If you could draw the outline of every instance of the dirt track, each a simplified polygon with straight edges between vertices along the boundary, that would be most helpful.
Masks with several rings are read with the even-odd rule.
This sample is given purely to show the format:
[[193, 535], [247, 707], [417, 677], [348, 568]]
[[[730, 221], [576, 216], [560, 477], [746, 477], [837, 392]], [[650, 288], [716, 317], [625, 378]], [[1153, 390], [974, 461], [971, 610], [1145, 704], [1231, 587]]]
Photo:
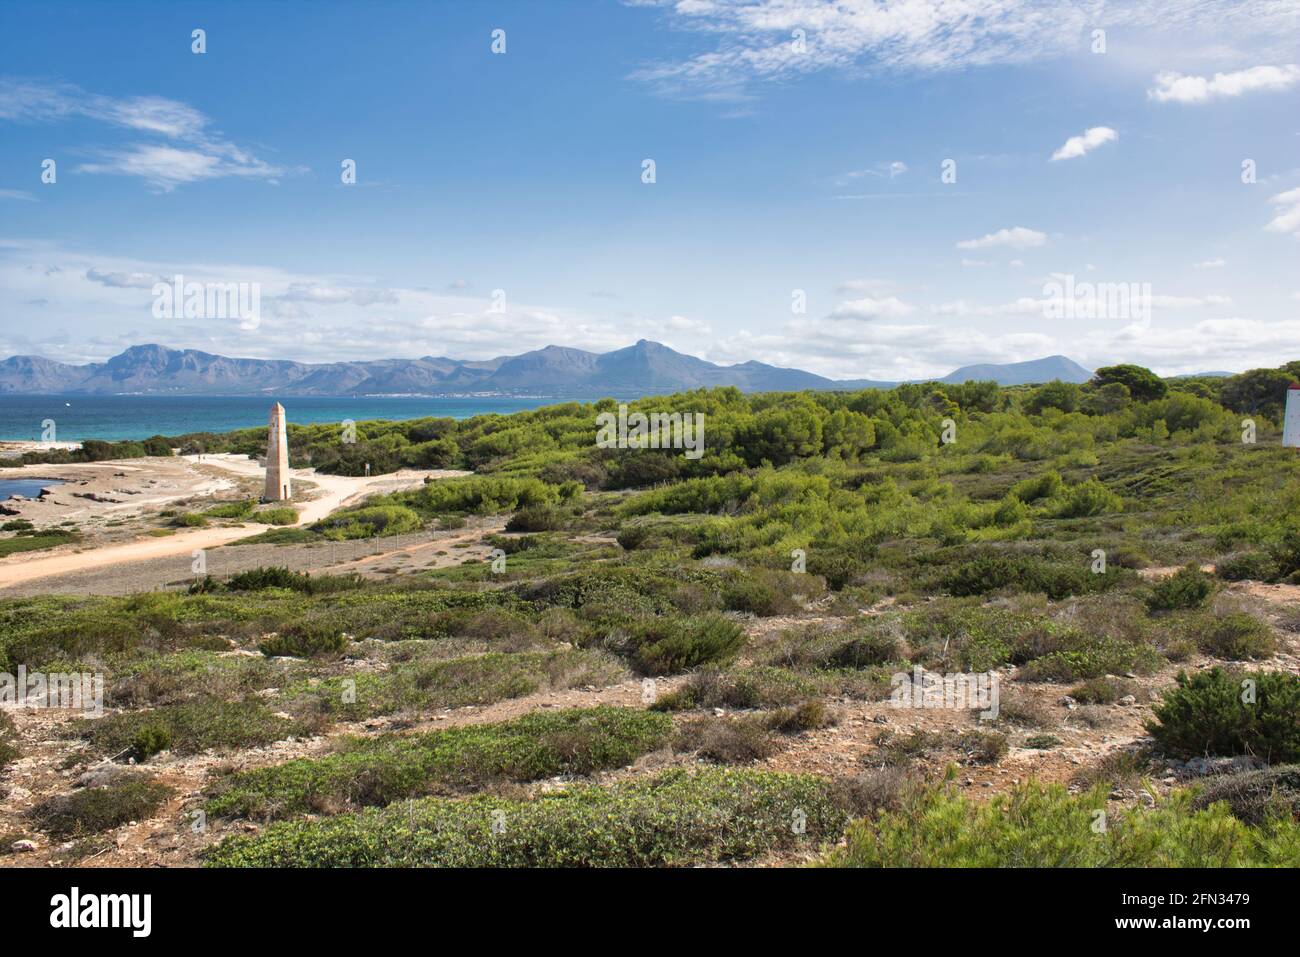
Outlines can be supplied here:
[[[86, 550], [70, 546], [41, 555], [19, 554], [0, 560], [0, 593], [15, 594], [9, 590], [40, 580], [59, 579], [78, 586], [71, 590], [87, 593], [81, 578], [88, 576], [96, 580], [120, 578], [127, 587], [89, 593], [125, 593], [149, 587], [148, 581], [159, 582], [189, 575], [192, 554], [199, 549], [208, 550], [266, 531], [265, 526], [252, 525], [186, 530], [161, 538], [145, 538]], [[315, 523], [341, 507], [375, 493], [419, 485], [426, 477], [443, 478], [470, 473], [446, 470], [416, 471], [404, 470], [388, 475], [358, 478], [316, 474], [314, 470], [292, 469], [292, 479], [315, 489], [318, 493], [300, 507], [298, 525]], [[257, 463], [244, 457], [229, 455], [206, 455], [201, 464], [245, 478], [257, 478], [263, 473]], [[147, 562], [149, 566], [134, 570], [145, 574], [122, 573], [121, 566]], [[58, 590], [47, 583], [34, 591], [47, 592]], [[195, 456], [183, 459], [199, 467]]]

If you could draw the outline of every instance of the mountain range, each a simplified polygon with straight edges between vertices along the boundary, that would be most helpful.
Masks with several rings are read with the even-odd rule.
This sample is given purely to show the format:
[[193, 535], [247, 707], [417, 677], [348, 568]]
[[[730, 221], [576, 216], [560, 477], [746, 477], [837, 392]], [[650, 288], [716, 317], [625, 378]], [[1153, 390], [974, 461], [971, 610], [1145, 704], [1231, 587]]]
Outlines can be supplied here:
[[[317, 363], [227, 357], [190, 349], [173, 349], [157, 344], [133, 346], [104, 362], [72, 365], [37, 356], [13, 356], [0, 362], [0, 394], [296, 395], [301, 396], [413, 395], [486, 393], [555, 396], [636, 396], [718, 386], [735, 386], [746, 392], [889, 388], [900, 383], [876, 380], [833, 380], [812, 373], [751, 361], [729, 366], [719, 365], [644, 339], [629, 347], [601, 354], [557, 346], [478, 362], [436, 357]], [[1057, 380], [1087, 382], [1092, 373], [1068, 358], [1057, 355], [1027, 362], [965, 366], [938, 380], [944, 384], [986, 379], [1009, 385]]]

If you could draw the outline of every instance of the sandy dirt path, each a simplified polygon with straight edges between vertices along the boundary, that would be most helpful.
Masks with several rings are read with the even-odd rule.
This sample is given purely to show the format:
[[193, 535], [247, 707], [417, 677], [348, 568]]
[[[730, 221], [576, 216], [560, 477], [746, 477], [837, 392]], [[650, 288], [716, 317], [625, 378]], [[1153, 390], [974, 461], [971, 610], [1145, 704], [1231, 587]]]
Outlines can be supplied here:
[[[213, 548], [266, 531], [263, 525], [184, 530], [166, 537], [141, 539], [122, 544], [49, 555], [38, 558], [18, 554], [0, 562], [0, 589], [41, 578], [73, 574], [83, 570], [192, 553], [198, 550]], [[472, 474], [453, 470], [404, 470], [386, 475], [366, 477], [319, 475], [310, 469], [294, 469], [291, 474], [293, 481], [313, 485], [319, 493], [300, 507], [298, 525], [313, 524], [341, 507], [378, 491], [392, 491], [421, 484], [426, 477], [441, 478]], [[255, 461], [236, 455], [204, 455], [201, 464], [248, 477], [261, 477], [262, 469]], [[186, 456], [186, 460], [199, 464], [196, 456]]]

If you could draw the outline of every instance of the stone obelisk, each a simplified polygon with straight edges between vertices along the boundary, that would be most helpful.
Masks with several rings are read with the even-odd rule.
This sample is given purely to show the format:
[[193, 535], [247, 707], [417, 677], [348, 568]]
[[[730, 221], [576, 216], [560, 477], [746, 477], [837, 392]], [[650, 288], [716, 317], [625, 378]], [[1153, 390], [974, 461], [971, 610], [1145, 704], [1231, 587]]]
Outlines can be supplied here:
[[270, 410], [266, 463], [264, 499], [268, 501], [290, 500], [291, 496], [286, 419], [285, 409], [277, 402]]

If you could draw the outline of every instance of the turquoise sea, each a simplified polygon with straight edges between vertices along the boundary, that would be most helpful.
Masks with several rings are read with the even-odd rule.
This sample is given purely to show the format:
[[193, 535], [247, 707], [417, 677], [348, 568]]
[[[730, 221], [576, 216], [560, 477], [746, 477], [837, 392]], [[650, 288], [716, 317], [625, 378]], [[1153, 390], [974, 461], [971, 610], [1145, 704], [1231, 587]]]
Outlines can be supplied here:
[[[84, 395], [20, 396], [0, 395], [0, 440], [42, 441], [45, 420], [55, 422], [55, 441], [143, 439], [155, 435], [176, 435], [194, 432], [222, 432], [265, 425], [275, 397]], [[280, 398], [291, 424], [389, 419], [397, 420], [427, 417], [467, 418], [485, 413], [509, 413], [552, 404], [560, 400], [542, 397], [290, 397]]]

